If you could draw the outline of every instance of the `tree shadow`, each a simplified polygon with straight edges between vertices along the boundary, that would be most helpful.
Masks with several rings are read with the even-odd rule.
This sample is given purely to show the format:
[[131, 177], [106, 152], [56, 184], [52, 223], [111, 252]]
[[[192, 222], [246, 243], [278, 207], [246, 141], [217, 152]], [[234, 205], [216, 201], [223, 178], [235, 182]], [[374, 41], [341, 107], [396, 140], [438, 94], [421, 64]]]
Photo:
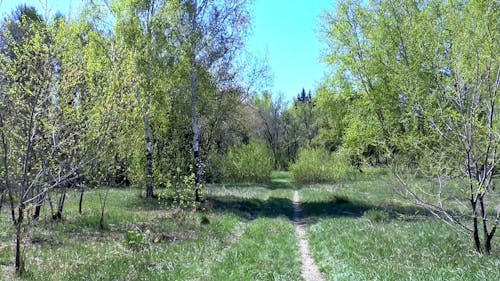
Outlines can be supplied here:
[[[321, 219], [339, 217], [349, 217], [358, 218], [363, 216], [368, 210], [381, 210], [387, 212], [389, 219], [394, 219], [413, 220], [434, 217], [430, 212], [422, 208], [409, 206], [395, 205], [376, 205], [365, 202], [352, 200], [346, 197], [340, 196], [334, 196], [323, 201], [309, 202], [303, 202], [299, 204], [298, 217], [301, 223], [314, 223]], [[253, 220], [261, 217], [268, 218], [286, 217], [290, 220], [294, 220], [294, 201], [284, 198], [271, 197], [266, 200], [244, 198], [233, 196], [213, 196], [208, 198], [213, 212], [220, 213], [231, 213], [247, 220]]]
[[293, 203], [291, 200], [284, 198], [271, 197], [267, 200], [253, 199], [242, 198], [233, 196], [213, 196], [208, 198], [212, 207], [212, 211], [218, 213], [231, 213], [247, 220], [253, 220], [260, 217], [275, 218], [282, 216], [286, 217], [291, 220], [293, 219]]
[[335, 196], [331, 199], [323, 201], [301, 203], [302, 215], [301, 219], [308, 223], [314, 223], [323, 218], [344, 217], [352, 217], [356, 218], [363, 217], [367, 211], [376, 210], [386, 212], [389, 220], [398, 219], [407, 221], [427, 219], [435, 216], [432, 213], [423, 208], [414, 206], [407, 206], [396, 204], [378, 205], [356, 200], [351, 200], [350, 198], [342, 196]]

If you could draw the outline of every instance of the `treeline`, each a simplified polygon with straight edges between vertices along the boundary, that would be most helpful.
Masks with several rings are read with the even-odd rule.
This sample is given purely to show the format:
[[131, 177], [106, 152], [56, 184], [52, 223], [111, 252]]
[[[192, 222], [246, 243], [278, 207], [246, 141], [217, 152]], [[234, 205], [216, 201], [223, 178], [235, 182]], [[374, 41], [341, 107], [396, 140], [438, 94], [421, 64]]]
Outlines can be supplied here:
[[164, 200], [178, 207], [194, 209], [204, 200], [203, 190], [206, 182], [268, 182], [273, 169], [287, 169], [297, 159], [300, 149], [312, 147], [317, 129], [317, 121], [312, 94], [303, 90], [291, 105], [261, 89], [267, 78], [265, 62], [245, 61], [243, 49], [250, 23], [249, 4], [247, 0], [229, 1], [171, 1], [117, 0], [109, 2], [92, 1], [75, 21], [61, 15], [44, 19], [34, 7], [21, 6], [0, 22], [0, 114], [1, 168], [0, 210], [7, 210], [16, 232], [16, 271], [23, 272], [22, 243], [27, 228], [44, 214], [55, 220], [64, 219], [64, 208], [68, 191], [79, 191], [79, 212], [83, 213], [86, 189], [97, 188], [101, 193], [100, 228], [106, 228], [105, 210], [108, 187], [133, 186], [140, 188], [144, 197]]

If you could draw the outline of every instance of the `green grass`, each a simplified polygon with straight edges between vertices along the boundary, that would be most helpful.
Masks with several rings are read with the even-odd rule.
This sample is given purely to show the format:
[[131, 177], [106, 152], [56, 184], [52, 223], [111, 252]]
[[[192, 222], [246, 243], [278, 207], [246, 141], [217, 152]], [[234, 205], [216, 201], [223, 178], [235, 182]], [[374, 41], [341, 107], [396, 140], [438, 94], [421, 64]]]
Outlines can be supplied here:
[[[235, 280], [236, 276], [240, 280], [296, 280], [300, 270], [300, 262], [292, 225], [289, 219], [292, 213], [291, 190], [277, 184], [271, 183], [263, 186], [243, 185], [209, 186], [207, 192], [209, 199], [208, 210], [202, 214], [172, 209], [153, 200], [149, 201], [139, 197], [137, 189], [110, 189], [106, 210], [106, 230], [99, 229], [100, 202], [106, 190], [92, 190], [85, 193], [83, 215], [78, 214], [79, 193], [69, 191], [62, 221], [54, 222], [50, 217], [46, 205], [40, 220], [29, 227], [25, 240], [24, 249], [27, 272], [23, 280]], [[13, 248], [14, 232], [4, 208], [0, 217], [0, 280], [14, 280], [13, 268], [14, 254]], [[146, 242], [131, 245], [126, 238], [130, 230]], [[241, 263], [238, 267], [230, 265], [237, 260]]]
[[[394, 191], [394, 180], [384, 171], [367, 170], [349, 181], [336, 184], [310, 185], [295, 185], [290, 183], [290, 176], [284, 172], [274, 172], [270, 183], [261, 185], [241, 184], [221, 184], [208, 186], [206, 212], [196, 213], [172, 209], [154, 200], [140, 198], [138, 189], [111, 189], [106, 208], [106, 230], [99, 229], [100, 200], [106, 190], [90, 190], [85, 195], [83, 215], [78, 214], [78, 192], [69, 192], [62, 222], [55, 222], [49, 217], [46, 206], [40, 220], [29, 227], [24, 244], [27, 273], [23, 280], [300, 280], [300, 260], [292, 220], [293, 215], [292, 192], [295, 187], [299, 188], [312, 253], [326, 280], [500, 280], [500, 248], [495, 243], [493, 255], [482, 257], [475, 254], [469, 237], [398, 197]], [[0, 218], [0, 280], [13, 280], [13, 250], [14, 232], [7, 213], [8, 206], [4, 205]]]
[[482, 257], [476, 254], [469, 236], [433, 217], [424, 210], [417, 208], [395, 195], [393, 183], [387, 175], [372, 175], [358, 180], [336, 185], [315, 185], [303, 187], [301, 193], [305, 212], [309, 214], [309, 241], [316, 261], [327, 280], [500, 280], [500, 249], [496, 247], [492, 256]]
[[247, 229], [239, 241], [230, 249], [226, 253], [218, 265], [212, 269], [210, 280], [288, 280], [300, 280], [300, 258], [296, 249], [296, 243], [293, 226], [287, 219], [279, 219], [270, 224], [268, 219], [262, 218], [254, 221]]
[[470, 241], [464, 236], [457, 233], [447, 225], [434, 221], [417, 221], [411, 222], [397, 221], [381, 224], [371, 222], [365, 219], [354, 219], [346, 217], [331, 219], [326, 219], [310, 227], [310, 241], [317, 261], [328, 280], [478, 280], [499, 280], [500, 276], [498, 270], [499, 260], [498, 256], [486, 257], [479, 257], [472, 252]]

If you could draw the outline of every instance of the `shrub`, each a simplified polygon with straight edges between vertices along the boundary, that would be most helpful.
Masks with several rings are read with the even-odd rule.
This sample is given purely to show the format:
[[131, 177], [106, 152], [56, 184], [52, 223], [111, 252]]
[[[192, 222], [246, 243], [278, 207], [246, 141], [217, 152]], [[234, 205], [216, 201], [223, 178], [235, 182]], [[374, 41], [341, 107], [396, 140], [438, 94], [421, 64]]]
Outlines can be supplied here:
[[128, 230], [124, 237], [124, 243], [131, 248], [135, 250], [139, 250], [147, 246], [148, 242], [148, 238], [149, 232], [143, 233], [136, 231], [130, 230], [129, 232]]
[[[178, 168], [170, 175], [165, 176], [165, 188], [157, 190], [157, 197], [162, 201], [173, 204], [171, 206], [178, 207], [184, 209], [193, 209], [197, 208], [198, 204], [195, 200], [195, 194], [194, 190], [195, 184], [195, 174], [191, 172], [192, 168], [190, 165], [189, 172], [183, 171], [179, 168]], [[201, 196], [203, 197], [204, 185], [200, 185]]]
[[208, 159], [208, 163], [206, 169], [205, 180], [206, 178], [207, 183], [219, 183], [226, 179], [227, 175], [225, 160], [226, 162], [226, 155], [223, 155], [219, 153], [210, 153]]
[[239, 182], [266, 182], [270, 181], [271, 174], [273, 167], [273, 163], [270, 151], [264, 143], [258, 142], [252, 142], [249, 144], [235, 147], [229, 150], [227, 155], [222, 164], [222, 176], [226, 181]]
[[290, 166], [290, 171], [295, 181], [301, 183], [313, 183], [336, 182], [340, 181], [349, 177], [357, 171], [349, 164], [347, 157], [337, 153], [331, 153], [324, 149], [304, 149], [299, 152], [298, 160]]

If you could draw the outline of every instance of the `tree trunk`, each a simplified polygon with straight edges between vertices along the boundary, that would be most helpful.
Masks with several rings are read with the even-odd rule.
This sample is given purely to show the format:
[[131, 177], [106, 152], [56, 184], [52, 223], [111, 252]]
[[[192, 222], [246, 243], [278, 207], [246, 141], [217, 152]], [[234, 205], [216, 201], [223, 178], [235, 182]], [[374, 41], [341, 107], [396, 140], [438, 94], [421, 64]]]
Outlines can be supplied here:
[[54, 218], [54, 213], [55, 215], [53, 205], [51, 197], [51, 192], [48, 192], [47, 196], [48, 204], [49, 202], [50, 212]]
[[[492, 239], [494, 236], [496, 231], [497, 225], [498, 224], [495, 224], [495, 225], [492, 229], [488, 236], [487, 235], [487, 240], [485, 242], [485, 247], [488, 254], [491, 252], [492, 246]], [[497, 221], [495, 223], [498, 223], [498, 218]]]
[[493, 237], [496, 230], [496, 224], [495, 224], [492, 229], [490, 233], [488, 230], [488, 223], [486, 211], [486, 204], [484, 200], [484, 195], [483, 195], [479, 197], [479, 201], [481, 210], [482, 222], [483, 229], [484, 245], [484, 251], [486, 255], [489, 255], [491, 251], [492, 246], [491, 241]]
[[147, 176], [146, 183], [146, 198], [152, 199], [154, 197], [153, 188], [153, 152], [152, 135], [150, 121], [150, 115], [152, 95], [152, 51], [152, 41], [153, 39], [151, 25], [151, 18], [154, 13], [154, 1], [151, 1], [149, 6], [146, 21], [146, 32], [148, 40], [147, 51], [147, 56], [148, 64], [147, 62], [146, 85], [147, 96], [146, 105], [146, 113], [144, 116], [145, 138], [146, 144], [146, 172]]
[[[11, 213], [11, 219], [13, 224], [15, 224], [16, 223], [14, 199], [12, 189], [10, 184], [9, 175], [8, 158], [7, 154], [8, 148], [7, 143], [4, 132], [2, 130], [1, 134], [3, 151], [4, 173], [4, 180], [6, 188], [8, 193], [10, 205]], [[0, 119], [0, 125], [4, 126], [3, 125], [3, 124]]]
[[[471, 201], [473, 214], [473, 237], [476, 250], [478, 253], [482, 253], [481, 240], [480, 242], [479, 233], [478, 219], [477, 212], [477, 201], [475, 201], [472, 197]], [[474, 197], [474, 195], [471, 196]]]
[[39, 197], [36, 201], [35, 199], [36, 204], [34, 209], [33, 220], [37, 220], [39, 218], [41, 211], [42, 206], [45, 199], [45, 195], [41, 195], [43, 196], [39, 196]]
[[105, 223], [104, 219], [106, 203], [109, 192], [109, 189], [107, 189], [105, 194], [104, 197], [104, 198], [101, 202], [101, 212], [99, 226], [100, 224], [100, 229], [103, 230], [105, 229]]
[[42, 204], [41, 202], [39, 203], [35, 206], [35, 208], [33, 216], [33, 220], [37, 220], [39, 218], [41, 211]]
[[16, 222], [15, 212], [15, 208], [14, 199], [11, 187], [10, 188], [10, 184], [8, 187], [9, 202], [10, 200], [11, 217], [12, 223], [15, 224]]
[[62, 219], [63, 208], [65, 203], [66, 193], [66, 189], [63, 189], [62, 193], [58, 201], [57, 210], [55, 215], [53, 215], [53, 219], [55, 220], [59, 220]]
[[84, 188], [82, 184], [81, 189], [81, 191], [79, 201], [79, 214], [82, 214], [83, 196], [84, 198]]
[[152, 136], [150, 124], [150, 101], [151, 97], [148, 97], [148, 106], [147, 111], [144, 117], [145, 136], [146, 148], [146, 172], [147, 176], [146, 183], [146, 198], [153, 198], [154, 194], [153, 193], [153, 153]]
[[18, 208], [18, 218], [16, 222], [16, 241], [15, 262], [15, 267], [16, 273], [21, 274], [24, 270], [23, 266], [24, 267], [23, 263], [21, 259], [21, 253], [22, 231], [22, 226], [24, 211], [24, 207], [22, 203], [21, 202]]
[[197, 72], [194, 65], [192, 67], [191, 88], [192, 92], [191, 109], [192, 118], [193, 140], [194, 171], [195, 175], [195, 198], [196, 202], [201, 202], [200, 185], [202, 182], [203, 170], [202, 172], [200, 153], [200, 134], [198, 122], [197, 111], [198, 89], [198, 77]]

